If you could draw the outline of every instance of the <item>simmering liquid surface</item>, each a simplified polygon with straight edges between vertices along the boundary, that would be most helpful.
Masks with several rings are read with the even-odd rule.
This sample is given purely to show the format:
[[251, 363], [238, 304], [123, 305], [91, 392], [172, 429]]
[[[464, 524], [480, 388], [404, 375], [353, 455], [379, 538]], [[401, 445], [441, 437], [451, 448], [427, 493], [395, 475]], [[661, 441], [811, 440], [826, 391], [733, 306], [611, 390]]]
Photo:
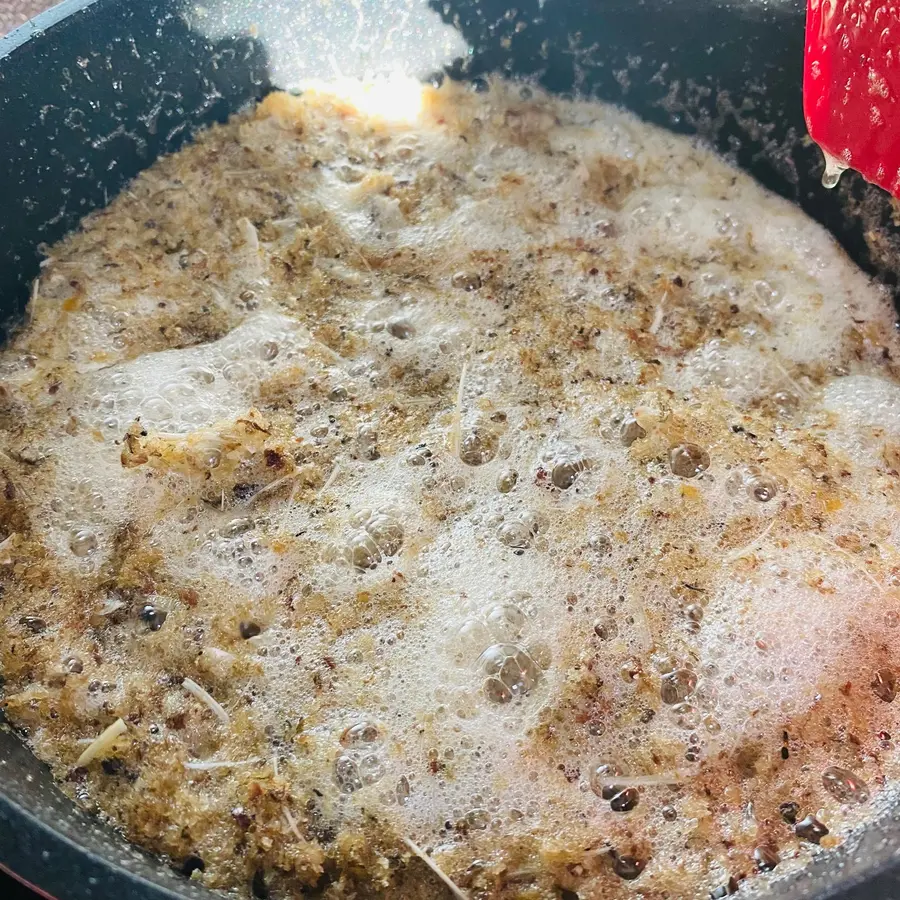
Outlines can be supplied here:
[[724, 896], [745, 878], [778, 879], [843, 840], [878, 811], [893, 775], [900, 606], [897, 499], [900, 464], [900, 385], [892, 306], [816, 224], [704, 150], [603, 104], [559, 100], [501, 81], [482, 94], [451, 85], [415, 93], [403, 122], [325, 92], [274, 96], [143, 173], [120, 197], [48, 253], [24, 326], [0, 356], [2, 453], [0, 638], [6, 714], [72, 795], [206, 885], [278, 897], [317, 887], [328, 897], [646, 898]]

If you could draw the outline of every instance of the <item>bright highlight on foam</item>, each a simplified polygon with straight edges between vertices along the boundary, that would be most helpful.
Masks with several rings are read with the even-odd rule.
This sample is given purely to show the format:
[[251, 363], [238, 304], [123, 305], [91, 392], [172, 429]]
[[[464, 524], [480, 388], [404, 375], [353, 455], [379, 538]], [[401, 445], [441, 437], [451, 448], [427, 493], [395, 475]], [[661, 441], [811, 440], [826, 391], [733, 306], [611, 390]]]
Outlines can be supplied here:
[[318, 90], [336, 97], [352, 106], [361, 114], [377, 120], [400, 124], [413, 124], [419, 119], [423, 105], [423, 84], [418, 80], [402, 74], [391, 74], [377, 77], [368, 81], [342, 76], [330, 81], [311, 80], [303, 84], [302, 88]]

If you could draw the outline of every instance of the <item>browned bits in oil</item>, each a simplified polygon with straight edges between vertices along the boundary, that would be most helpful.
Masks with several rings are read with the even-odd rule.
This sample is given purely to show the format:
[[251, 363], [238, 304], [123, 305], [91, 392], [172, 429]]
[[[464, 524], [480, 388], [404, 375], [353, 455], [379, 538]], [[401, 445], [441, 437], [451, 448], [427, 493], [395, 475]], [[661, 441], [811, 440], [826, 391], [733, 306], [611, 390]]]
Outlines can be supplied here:
[[247, 639], [258, 636], [261, 632], [261, 627], [258, 623], [251, 621], [241, 621], [239, 625], [239, 631], [242, 638], [246, 640]]
[[268, 900], [270, 893], [269, 887], [266, 881], [264, 870], [259, 867], [254, 874], [251, 883], [251, 889], [253, 896], [261, 900]]
[[46, 682], [49, 687], [56, 688], [61, 688], [66, 684], [67, 676], [65, 672], [51, 672], [47, 677]]
[[645, 429], [638, 423], [636, 419], [630, 417], [623, 420], [620, 430], [620, 438], [623, 445], [628, 447], [636, 441], [645, 437], [646, 433]]
[[124, 762], [120, 759], [113, 757], [101, 759], [101, 768], [104, 774], [114, 777], [125, 775], [127, 770]]
[[698, 445], [690, 443], [676, 444], [670, 448], [668, 456], [671, 470], [676, 476], [688, 479], [696, 477], [707, 469], [710, 464], [710, 457], [707, 451]]
[[873, 691], [878, 698], [887, 703], [891, 703], [895, 699], [897, 691], [897, 677], [893, 670], [887, 667], [884, 667], [877, 670], [874, 675], [871, 685]]
[[614, 210], [620, 210], [636, 184], [638, 169], [633, 161], [602, 154], [585, 161], [590, 176], [587, 185], [592, 197], [598, 202]]
[[[446, 870], [473, 899], [546, 895], [726, 897], [757, 870], [786, 873], [788, 852], [829, 832], [806, 812], [869, 794], [853, 772], [818, 785], [827, 764], [856, 765], [874, 788], [893, 753], [895, 671], [888, 655], [860, 661], [840, 648], [856, 644], [854, 584], [890, 530], [890, 498], [859, 507], [871, 466], [832, 444], [852, 415], [853, 377], [874, 368], [841, 350], [799, 367], [768, 333], [798, 334], [779, 303], [754, 302], [751, 280], [776, 267], [762, 232], [752, 242], [753, 189], [709, 160], [629, 124], [612, 155], [596, 158], [605, 114], [517, 93], [507, 118], [501, 81], [485, 96], [427, 91], [424, 126], [368, 122], [325, 94], [267, 100], [277, 118], [241, 115], [158, 166], [48, 257], [22, 347], [48, 343], [23, 375], [3, 382], [8, 409], [33, 414], [33, 434], [9, 430], [6, 521], [0, 630], [10, 721], [42, 736], [36, 747], [107, 815], [189, 876], [255, 897], [436, 894], [444, 889], [418, 866], [397, 865], [403, 834], [433, 853], [438, 841], [456, 845]], [[695, 213], [671, 200], [686, 162], [711, 176], [722, 221], [747, 240], [692, 241], [675, 220]], [[802, 572], [822, 564], [833, 578], [817, 599], [835, 621], [828, 640], [799, 652], [790, 642], [791, 605], [806, 602]], [[179, 683], [199, 667], [235, 715], [236, 736], [206, 727]], [[90, 769], [74, 770], [77, 737], [92, 740], [119, 714], [133, 733]], [[57, 434], [71, 447], [107, 445], [70, 469], [55, 463], [19, 470]], [[824, 748], [839, 723], [832, 702], [858, 704], [860, 747]], [[853, 299], [871, 346], [900, 353], [886, 317], [881, 335], [863, 284]], [[845, 285], [839, 267], [820, 280], [811, 268], [810, 288], [791, 303], [838, 311], [824, 281]], [[159, 464], [124, 472], [113, 446], [127, 434]], [[810, 709], [777, 704], [805, 688], [815, 670], [825, 699]], [[733, 555], [761, 540], [777, 505], [779, 529], [764, 560]], [[777, 416], [827, 408], [831, 434]], [[186, 775], [174, 738], [215, 773]], [[513, 809], [495, 787], [507, 774], [521, 786]], [[163, 541], [147, 515], [158, 510], [174, 527]], [[115, 527], [118, 500], [127, 500], [128, 528]], [[794, 271], [778, 274], [781, 292], [795, 293]], [[106, 455], [121, 483], [101, 484]], [[838, 534], [838, 522], [859, 524], [860, 537]], [[783, 379], [803, 396], [774, 394]], [[829, 827], [843, 833], [846, 806]]]
[[829, 834], [829, 829], [813, 815], [810, 814], [795, 825], [794, 830], [795, 834], [802, 839], [814, 843], [819, 844], [822, 838]]
[[759, 845], [754, 850], [752, 855], [755, 863], [759, 871], [771, 871], [776, 867], [779, 861], [776, 849], [769, 845]]
[[191, 588], [187, 588], [179, 590], [179, 597], [188, 607], [195, 607], [199, 601], [199, 595], [197, 591]]
[[237, 806], [232, 809], [230, 814], [235, 823], [243, 830], [248, 829], [252, 823], [252, 817], [247, 813], [243, 807]]
[[779, 812], [783, 820], [789, 824], [795, 824], [800, 809], [799, 804], [793, 801], [781, 803], [779, 807]]

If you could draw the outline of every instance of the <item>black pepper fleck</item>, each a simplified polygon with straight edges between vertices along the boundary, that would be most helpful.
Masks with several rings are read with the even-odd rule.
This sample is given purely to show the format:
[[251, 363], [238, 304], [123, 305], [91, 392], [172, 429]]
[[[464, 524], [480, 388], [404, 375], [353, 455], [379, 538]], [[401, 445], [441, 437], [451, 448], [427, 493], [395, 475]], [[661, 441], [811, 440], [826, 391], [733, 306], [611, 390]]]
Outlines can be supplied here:
[[101, 761], [101, 766], [104, 773], [111, 776], [123, 775], [125, 768], [125, 764], [121, 759], [115, 758], [106, 758]]
[[154, 632], [159, 631], [168, 616], [167, 612], [163, 610], [159, 610], [151, 604], [146, 604], [141, 610], [139, 614], [139, 618], [148, 625], [149, 629]]
[[262, 900], [266, 900], [269, 896], [269, 888], [266, 882], [263, 869], [257, 869], [253, 876], [251, 884], [251, 889], [253, 896]]
[[240, 828], [245, 830], [249, 828], [252, 823], [252, 817], [245, 811], [243, 807], [239, 806], [233, 808], [231, 811], [231, 816], [235, 822]]
[[190, 855], [183, 862], [181, 870], [185, 876], [190, 877], [194, 871], [198, 871], [203, 872], [205, 869], [205, 862], [198, 856], [194, 855]]
[[258, 636], [262, 630], [259, 624], [251, 621], [242, 621], [239, 625], [240, 634], [243, 639], [247, 639]]
[[625, 880], [633, 880], [638, 878], [642, 873], [646, 866], [646, 861], [630, 856], [620, 856], [617, 854], [613, 856], [613, 869], [616, 875]]

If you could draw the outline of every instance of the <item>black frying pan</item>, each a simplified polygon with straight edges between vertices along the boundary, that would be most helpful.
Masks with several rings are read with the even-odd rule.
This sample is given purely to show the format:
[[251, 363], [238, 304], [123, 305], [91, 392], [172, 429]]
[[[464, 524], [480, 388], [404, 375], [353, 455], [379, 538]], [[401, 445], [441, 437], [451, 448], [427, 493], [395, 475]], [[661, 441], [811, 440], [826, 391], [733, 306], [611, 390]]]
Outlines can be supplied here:
[[[177, 150], [197, 128], [223, 119], [273, 88], [271, 50], [278, 50], [280, 73], [285, 52], [306, 69], [323, 44], [322, 33], [311, 34], [309, 10], [322, 17], [320, 0], [226, 0], [234, 11], [254, 7], [243, 19], [267, 21], [280, 34], [278, 48], [244, 35], [209, 39], [196, 30], [197, 15], [182, 16], [183, 0], [68, 0], [0, 41], [0, 317], [8, 323], [20, 314], [39, 266], [38, 244], [55, 242], [161, 154]], [[771, 189], [793, 201], [828, 228], [857, 263], [897, 292], [900, 272], [900, 235], [890, 226], [892, 208], [886, 195], [849, 173], [831, 194], [821, 189], [821, 157], [805, 138], [800, 94], [804, 7], [797, 0], [549, 0], [541, 7], [536, 0], [430, 0], [434, 11], [465, 38], [473, 51], [432, 74], [477, 81], [492, 72], [531, 77], [553, 92], [583, 92], [629, 107], [644, 118], [680, 132], [699, 134]], [[61, 900], [92, 900], [213, 897], [161, 862], [140, 853], [60, 795], [48, 775], [10, 730], [0, 730], [0, 865]], [[900, 808], [870, 827], [857, 844], [820, 857], [803, 876], [779, 884], [774, 893], [746, 881], [740, 892], [785, 900], [840, 898], [844, 900], [900, 900]], [[410, 10], [424, 1], [371, 0], [379, 24], [402, 32]], [[327, 39], [344, 44], [341, 31], [360, 27], [353, 15], [331, 21]]]

